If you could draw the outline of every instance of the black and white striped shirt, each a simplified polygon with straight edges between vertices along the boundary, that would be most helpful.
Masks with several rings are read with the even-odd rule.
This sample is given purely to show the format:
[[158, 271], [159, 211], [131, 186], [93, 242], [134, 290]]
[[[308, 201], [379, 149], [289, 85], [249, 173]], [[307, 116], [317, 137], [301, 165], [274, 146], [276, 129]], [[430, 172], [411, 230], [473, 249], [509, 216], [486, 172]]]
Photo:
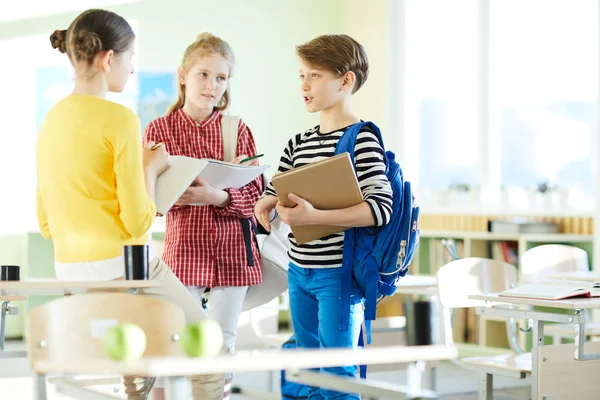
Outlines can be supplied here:
[[[390, 184], [385, 175], [384, 151], [375, 134], [367, 127], [363, 127], [357, 136], [354, 162], [356, 166], [358, 180], [364, 199], [370, 207], [377, 227], [389, 223], [392, 210], [392, 190]], [[336, 145], [343, 134], [349, 127], [329, 133], [320, 133], [319, 125], [302, 133], [295, 135], [288, 143], [280, 160], [278, 172], [284, 172], [314, 162], [320, 161], [328, 157], [334, 156]], [[289, 253], [290, 261], [301, 267], [312, 268], [341, 267], [342, 263], [344, 233], [340, 232], [299, 246], [290, 233], [291, 248]], [[271, 182], [265, 190], [265, 195], [277, 195]]]

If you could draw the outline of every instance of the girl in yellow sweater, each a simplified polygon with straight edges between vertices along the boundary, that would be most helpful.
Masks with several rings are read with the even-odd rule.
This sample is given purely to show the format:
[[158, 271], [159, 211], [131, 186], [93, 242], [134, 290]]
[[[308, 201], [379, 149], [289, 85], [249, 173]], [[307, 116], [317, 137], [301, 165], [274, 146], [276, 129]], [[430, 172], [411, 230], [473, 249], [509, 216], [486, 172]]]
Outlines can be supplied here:
[[[36, 148], [37, 164], [37, 217], [42, 235], [53, 240], [55, 255], [55, 271], [58, 279], [84, 281], [122, 279], [124, 272], [123, 245], [142, 245], [149, 242], [147, 233], [156, 215], [154, 196], [157, 177], [168, 168], [168, 154], [163, 145], [152, 151], [153, 141], [142, 147], [140, 121], [133, 111], [123, 106], [105, 99], [107, 92], [121, 92], [133, 70], [132, 63], [135, 35], [126, 20], [111, 12], [103, 10], [88, 10], [77, 17], [66, 30], [56, 30], [50, 38], [53, 47], [68, 55], [75, 71], [75, 85], [73, 93], [56, 104], [47, 114], [40, 129]], [[151, 278], [161, 280], [161, 286], [144, 292], [165, 299], [182, 307], [187, 323], [196, 322], [205, 317], [203, 310], [167, 266], [150, 251]], [[126, 391], [129, 399], [143, 399], [152, 386], [153, 378], [136, 379], [125, 377]], [[195, 398], [208, 399], [202, 393], [202, 384], [192, 377]]]

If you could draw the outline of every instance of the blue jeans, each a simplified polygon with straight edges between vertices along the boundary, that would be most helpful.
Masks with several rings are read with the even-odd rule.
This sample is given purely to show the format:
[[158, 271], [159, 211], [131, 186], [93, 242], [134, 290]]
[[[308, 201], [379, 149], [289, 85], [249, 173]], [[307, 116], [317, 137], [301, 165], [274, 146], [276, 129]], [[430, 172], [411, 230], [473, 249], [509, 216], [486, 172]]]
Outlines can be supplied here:
[[[291, 317], [298, 348], [356, 348], [364, 316], [363, 305], [363, 299], [357, 287], [353, 287], [351, 298], [349, 325], [347, 331], [340, 331], [339, 326], [340, 318], [341, 268], [302, 268], [290, 262], [288, 275]], [[333, 399], [354, 400], [361, 399], [357, 394], [350, 394], [314, 387], [309, 387], [309, 400]], [[357, 366], [323, 367], [320, 371], [346, 377], [356, 377]]]

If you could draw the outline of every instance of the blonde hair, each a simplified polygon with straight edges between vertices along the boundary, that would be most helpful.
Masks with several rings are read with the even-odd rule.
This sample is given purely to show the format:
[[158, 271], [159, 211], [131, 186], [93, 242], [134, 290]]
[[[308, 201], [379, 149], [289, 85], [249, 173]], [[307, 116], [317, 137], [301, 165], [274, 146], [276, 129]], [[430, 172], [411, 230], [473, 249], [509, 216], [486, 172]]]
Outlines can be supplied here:
[[[212, 55], [217, 54], [223, 57], [227, 62], [229, 66], [229, 77], [233, 76], [233, 68], [235, 61], [234, 53], [228, 43], [220, 38], [215, 36], [210, 33], [204, 32], [199, 35], [196, 40], [186, 48], [180, 68], [181, 68], [186, 75], [190, 69], [198, 59]], [[177, 100], [168, 110], [167, 115], [183, 107], [185, 103], [185, 85], [179, 82], [177, 88], [178, 96]], [[214, 111], [222, 111], [228, 108], [231, 99], [229, 83], [222, 97], [214, 108]]]

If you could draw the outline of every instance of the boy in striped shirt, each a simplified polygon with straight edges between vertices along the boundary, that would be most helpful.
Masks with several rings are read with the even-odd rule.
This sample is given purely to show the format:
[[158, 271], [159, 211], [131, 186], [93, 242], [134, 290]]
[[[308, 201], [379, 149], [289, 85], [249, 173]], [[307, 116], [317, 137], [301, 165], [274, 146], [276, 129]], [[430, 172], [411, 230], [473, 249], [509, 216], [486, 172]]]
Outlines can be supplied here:
[[[368, 58], [363, 47], [348, 35], [323, 35], [296, 48], [300, 63], [301, 94], [308, 112], [319, 113], [321, 124], [291, 138], [284, 150], [277, 171], [282, 172], [333, 156], [338, 140], [350, 126], [361, 121], [351, 110], [350, 98], [367, 80], [369, 69]], [[298, 347], [313, 348], [356, 347], [363, 318], [363, 299], [357, 287], [353, 285], [348, 329], [344, 332], [339, 329], [341, 278], [344, 233], [340, 232], [299, 246], [290, 233], [290, 264], [288, 272], [289, 291], [292, 322]], [[359, 133], [356, 141], [354, 162], [364, 201], [356, 206], [335, 210], [318, 210], [305, 200], [293, 194], [289, 198], [297, 205], [292, 208], [283, 207], [278, 201], [273, 185], [269, 184], [255, 208], [255, 214], [261, 225], [270, 230], [268, 214], [275, 208], [284, 222], [292, 226], [313, 225], [331, 225], [349, 228], [386, 225], [392, 213], [392, 190], [385, 174], [384, 150], [373, 132], [365, 126]], [[308, 399], [359, 399], [359, 395], [342, 393], [310, 386]], [[327, 372], [342, 376], [355, 377], [356, 365], [321, 369]]]

